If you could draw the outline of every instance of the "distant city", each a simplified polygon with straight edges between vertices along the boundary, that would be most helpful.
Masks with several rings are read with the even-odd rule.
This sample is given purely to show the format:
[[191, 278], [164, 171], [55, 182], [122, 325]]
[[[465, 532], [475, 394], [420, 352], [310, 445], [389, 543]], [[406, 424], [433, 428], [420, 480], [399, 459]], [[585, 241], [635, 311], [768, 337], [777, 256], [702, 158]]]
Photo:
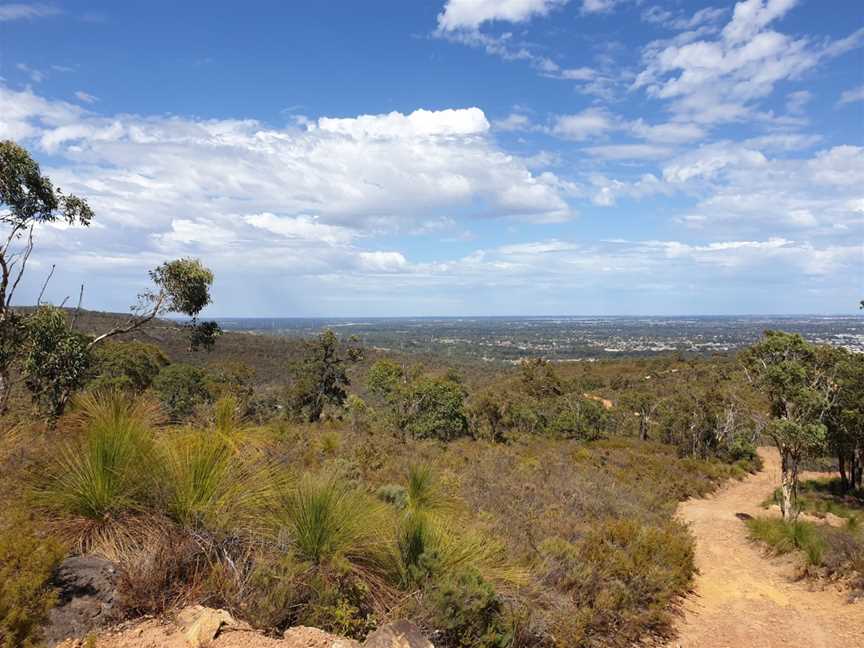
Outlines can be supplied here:
[[329, 327], [344, 336], [355, 335], [367, 346], [379, 349], [467, 357], [491, 361], [516, 361], [527, 356], [543, 356], [551, 359], [588, 361], [621, 356], [647, 356], [675, 352], [703, 355], [733, 351], [755, 342], [766, 329], [777, 329], [798, 333], [813, 342], [842, 347], [854, 352], [864, 352], [864, 316], [795, 316], [613, 317], [506, 317], [388, 318], [223, 318], [217, 320], [224, 330], [278, 335], [309, 336]]

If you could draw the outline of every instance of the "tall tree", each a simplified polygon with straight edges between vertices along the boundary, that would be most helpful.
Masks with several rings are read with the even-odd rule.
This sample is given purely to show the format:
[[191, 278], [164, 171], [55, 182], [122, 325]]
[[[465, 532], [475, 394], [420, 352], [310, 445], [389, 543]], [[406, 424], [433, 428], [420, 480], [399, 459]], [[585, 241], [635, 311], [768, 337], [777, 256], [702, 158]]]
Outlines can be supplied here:
[[306, 343], [303, 359], [293, 368], [294, 379], [290, 393], [291, 408], [295, 413], [304, 416], [310, 423], [319, 420], [326, 405], [331, 404], [339, 407], [343, 406], [347, 397], [346, 389], [350, 384], [346, 369], [347, 363], [359, 360], [362, 355], [361, 349], [355, 344], [356, 340], [352, 338], [347, 346], [341, 345], [336, 335], [330, 330], [326, 330], [315, 339]]
[[98, 344], [114, 336], [131, 332], [157, 317], [169, 313], [183, 314], [189, 318], [190, 349], [210, 348], [221, 329], [214, 322], [198, 322], [199, 313], [211, 302], [210, 291], [214, 276], [199, 260], [186, 258], [166, 262], [149, 272], [154, 287], [141, 293], [128, 321], [86, 341], [74, 331], [62, 312], [50, 309], [40, 313], [41, 304], [37, 302], [37, 313], [26, 318], [11, 308], [13, 296], [23, 276], [34, 245], [34, 228], [41, 224], [60, 221], [72, 225], [89, 225], [94, 214], [85, 200], [73, 195], [66, 195], [41, 173], [40, 167], [25, 149], [8, 140], [0, 142], [0, 208], [0, 222], [9, 229], [0, 248], [0, 414], [7, 408], [12, 368], [16, 362], [26, 359], [23, 369], [26, 383], [36, 401], [45, 404], [52, 415], [59, 415], [80, 381], [75, 370], [75, 376], [44, 371], [47, 361], [59, 367], [68, 365], [67, 370], [89, 366], [90, 358], [78, 358], [81, 344], [86, 355]]
[[830, 410], [836, 386], [834, 380], [835, 367], [829, 351], [806, 342], [800, 335], [776, 331], [766, 331], [762, 339], [742, 355], [743, 362], [752, 382], [768, 397], [772, 417], [764, 432], [773, 440], [781, 456], [781, 510], [785, 521], [792, 521], [797, 518], [798, 475], [799, 463], [804, 456], [824, 445], [826, 438], [825, 420]]
[[834, 349], [833, 360], [836, 370], [836, 393], [826, 421], [829, 447], [837, 456], [842, 486], [845, 492], [851, 489], [861, 489], [864, 475], [864, 354], [851, 353], [843, 349]]
[[0, 208], [0, 222], [7, 231], [0, 247], [0, 413], [6, 410], [11, 383], [10, 378], [12, 365], [18, 358], [18, 353], [25, 333], [21, 317], [11, 309], [14, 294], [23, 276], [34, 245], [33, 232], [37, 224], [61, 221], [71, 225], [88, 226], [94, 214], [85, 200], [73, 195], [67, 195], [53, 185], [50, 179], [42, 174], [39, 166], [25, 149], [10, 140], [0, 141]]

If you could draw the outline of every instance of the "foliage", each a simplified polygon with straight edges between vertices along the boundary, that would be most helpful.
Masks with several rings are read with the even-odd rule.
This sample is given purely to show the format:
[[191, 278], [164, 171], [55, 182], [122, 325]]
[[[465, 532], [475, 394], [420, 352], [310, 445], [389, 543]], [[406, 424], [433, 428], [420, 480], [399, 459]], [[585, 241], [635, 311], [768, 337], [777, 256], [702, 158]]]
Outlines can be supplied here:
[[153, 381], [153, 389], [167, 414], [174, 420], [181, 420], [190, 416], [198, 405], [210, 401], [211, 395], [207, 387], [207, 377], [205, 371], [189, 364], [170, 364], [162, 369]]
[[134, 393], [141, 393], [149, 388], [160, 371], [170, 363], [167, 358], [157, 346], [137, 341], [109, 341], [95, 348], [93, 355], [92, 377], [86, 387], [91, 391], [119, 390], [128, 390]]
[[155, 418], [152, 406], [146, 401], [132, 399], [120, 393], [85, 393], [76, 401], [82, 432], [79, 438], [62, 446], [48, 469], [44, 482], [38, 490], [39, 501], [52, 509], [99, 522], [142, 507], [152, 476], [152, 442], [150, 428]]
[[443, 440], [451, 440], [468, 434], [468, 421], [464, 409], [465, 391], [462, 385], [452, 380], [425, 376], [410, 383], [404, 393], [404, 416], [400, 427], [413, 438], [435, 438]]
[[370, 392], [377, 400], [386, 415], [385, 424], [414, 438], [436, 438], [445, 441], [468, 435], [469, 423], [465, 405], [466, 393], [464, 386], [455, 375], [440, 377], [423, 373], [418, 366], [409, 376], [399, 365], [384, 359], [375, 363], [367, 374], [367, 383]]
[[563, 617], [556, 617], [553, 624], [556, 641], [563, 644], [566, 636], [570, 645], [594, 645], [631, 646], [648, 630], [661, 634], [669, 630], [669, 603], [688, 589], [694, 569], [692, 541], [677, 522], [667, 522], [658, 526], [641, 524], [636, 519], [604, 520], [591, 527], [582, 540], [574, 544], [559, 538], [550, 538], [541, 547], [549, 580], [558, 590], [567, 594], [574, 607]]
[[306, 475], [296, 484], [286, 489], [279, 498], [272, 516], [277, 537], [288, 543], [299, 558], [318, 564], [342, 558], [361, 564], [373, 564], [380, 559], [382, 549], [381, 530], [386, 523], [382, 507], [372, 498], [337, 479], [327, 479]]
[[782, 489], [781, 510], [786, 521], [793, 521], [797, 515], [798, 465], [803, 457], [823, 446], [826, 439], [826, 429], [824, 422], [829, 410], [834, 386], [833, 376], [834, 368], [830, 352], [807, 343], [800, 335], [768, 330], [762, 340], [743, 354], [743, 362], [757, 386], [766, 394], [770, 403], [772, 418], [765, 431], [780, 451], [782, 463]]
[[39, 637], [39, 627], [46, 620], [48, 612], [56, 601], [56, 595], [51, 586], [50, 581], [54, 570], [64, 554], [62, 546], [55, 539], [38, 537], [32, 524], [24, 516], [16, 515], [5, 520], [0, 528], [0, 645], [4, 648], [27, 648], [35, 645]]
[[752, 539], [765, 543], [774, 552], [778, 554], [785, 554], [795, 550], [803, 550], [810, 565], [817, 565], [821, 562], [825, 546], [824, 539], [815, 524], [798, 520], [790, 522], [774, 518], [754, 518], [746, 521]]
[[28, 227], [35, 222], [54, 222], [60, 219], [68, 224], [88, 225], [94, 215], [85, 201], [73, 195], [65, 195], [59, 188], [55, 188], [48, 177], [41, 175], [40, 167], [32, 158], [26, 150], [9, 140], [0, 141], [0, 204], [5, 205], [8, 210], [0, 219], [14, 227]]
[[[0, 248], [0, 414], [5, 413], [11, 388], [11, 370], [24, 348], [24, 322], [10, 307], [14, 294], [24, 274], [28, 259], [33, 249], [33, 229], [36, 224], [62, 221], [69, 225], [89, 225], [93, 214], [86, 201], [74, 195], [66, 195], [42, 174], [38, 164], [25, 149], [9, 140], [2, 140], [0, 144], [0, 222], [10, 231], [2, 237], [6, 241]], [[26, 242], [17, 250], [12, 247], [27, 232]]]
[[56, 416], [62, 414], [72, 394], [85, 384], [91, 362], [87, 339], [72, 329], [63, 310], [44, 305], [27, 319], [27, 350], [23, 365], [24, 381], [34, 401], [47, 415]]
[[832, 353], [836, 372], [835, 381], [835, 394], [826, 418], [828, 445], [837, 458], [843, 490], [864, 489], [864, 355], [851, 353], [837, 348]]
[[290, 404], [293, 412], [311, 422], [319, 420], [326, 405], [343, 406], [347, 397], [346, 388], [351, 384], [346, 372], [346, 363], [356, 361], [363, 354], [353, 343], [343, 348], [333, 331], [327, 330], [314, 340], [307, 342], [303, 360], [293, 368], [294, 381], [290, 391]]
[[564, 399], [564, 406], [552, 422], [549, 429], [553, 434], [566, 438], [576, 438], [590, 440], [595, 440], [603, 437], [608, 434], [611, 421], [608, 412], [600, 403], [586, 398], [576, 397]]
[[462, 648], [505, 648], [511, 645], [513, 638], [513, 633], [503, 613], [503, 606], [501, 600], [492, 587], [475, 571], [469, 569], [457, 572], [443, 579], [441, 583], [430, 592], [429, 602], [434, 614], [432, 623], [439, 628], [445, 645]]

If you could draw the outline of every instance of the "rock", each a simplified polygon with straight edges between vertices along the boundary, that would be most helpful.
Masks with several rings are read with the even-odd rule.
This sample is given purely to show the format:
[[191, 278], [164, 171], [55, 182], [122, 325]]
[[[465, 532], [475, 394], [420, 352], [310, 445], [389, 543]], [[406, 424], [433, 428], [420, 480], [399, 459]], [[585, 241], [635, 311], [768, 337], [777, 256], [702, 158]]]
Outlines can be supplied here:
[[43, 631], [46, 645], [52, 646], [68, 638], [82, 637], [94, 630], [104, 627], [115, 621], [114, 608], [116, 593], [117, 571], [114, 563], [98, 556], [86, 555], [70, 557], [61, 562], [53, 578], [53, 584], [58, 590], [58, 604], [49, 613], [48, 622]]
[[316, 628], [301, 626], [295, 626], [286, 630], [283, 635], [283, 640], [291, 643], [289, 645], [306, 648], [361, 648], [359, 643], [354, 640], [335, 636]]
[[434, 648], [433, 644], [426, 638], [414, 624], [406, 620], [400, 620], [381, 627], [367, 637], [362, 648]]
[[198, 605], [185, 607], [177, 616], [177, 622], [188, 644], [193, 648], [198, 648], [206, 646], [214, 640], [223, 629], [227, 628], [240, 629], [241, 625], [225, 610], [208, 608]]

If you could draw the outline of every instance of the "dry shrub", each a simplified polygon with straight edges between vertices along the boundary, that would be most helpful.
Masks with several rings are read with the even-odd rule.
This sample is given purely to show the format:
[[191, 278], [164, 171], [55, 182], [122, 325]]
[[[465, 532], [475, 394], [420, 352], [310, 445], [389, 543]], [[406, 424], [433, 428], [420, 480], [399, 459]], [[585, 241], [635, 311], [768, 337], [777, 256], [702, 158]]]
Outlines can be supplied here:
[[146, 614], [158, 614], [173, 608], [178, 608], [192, 602], [201, 600], [205, 583], [212, 569], [212, 562], [208, 548], [192, 535], [170, 526], [166, 526], [149, 534], [146, 541], [135, 547], [126, 547], [123, 555], [117, 556], [119, 562], [118, 611], [126, 616], [136, 616]]

